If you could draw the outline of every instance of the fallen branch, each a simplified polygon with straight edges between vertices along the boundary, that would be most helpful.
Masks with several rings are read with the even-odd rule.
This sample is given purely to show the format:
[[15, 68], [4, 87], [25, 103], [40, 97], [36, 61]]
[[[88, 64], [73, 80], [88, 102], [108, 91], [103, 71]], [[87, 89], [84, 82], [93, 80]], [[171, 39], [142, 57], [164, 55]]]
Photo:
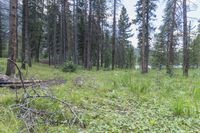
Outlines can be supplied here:
[[16, 63], [12, 60], [8, 58], [8, 62], [9, 61], [15, 65], [18, 70], [20, 78], [21, 83], [24, 90], [25, 95], [27, 93], [24, 83], [22, 76], [22, 73], [20, 69]]
[[[21, 71], [17, 64], [13, 61], [9, 59], [7, 60], [11, 61], [16, 66], [19, 72], [20, 80], [20, 81], [13, 80], [1, 81], [0, 82], [0, 86], [13, 87], [21, 87], [24, 89], [24, 93], [18, 103], [12, 106], [11, 107], [16, 110], [17, 108], [18, 112], [18, 118], [22, 120], [27, 130], [27, 132], [34, 132], [35, 127], [41, 120], [46, 124], [50, 123], [51, 124], [64, 124], [68, 126], [72, 126], [77, 123], [79, 123], [81, 127], [85, 127], [78, 115], [77, 112], [73, 106], [69, 103], [63, 100], [57, 98], [51, 94], [45, 89], [41, 88], [42, 84], [58, 84], [65, 83], [65, 81], [63, 80], [48, 80], [44, 81], [38, 80], [23, 80], [23, 76]], [[33, 101], [39, 99], [50, 99], [50, 102], [55, 102], [59, 104], [62, 104], [64, 106], [60, 106], [59, 105], [60, 109], [55, 111], [56, 112], [51, 112], [48, 110], [40, 110], [36, 108], [33, 104]], [[66, 113], [67, 110], [67, 113], [71, 113], [72, 114], [69, 119]], [[62, 115], [62, 121], [61, 119], [60, 121], [58, 116]], [[27, 90], [27, 87], [29, 87], [29, 90]]]

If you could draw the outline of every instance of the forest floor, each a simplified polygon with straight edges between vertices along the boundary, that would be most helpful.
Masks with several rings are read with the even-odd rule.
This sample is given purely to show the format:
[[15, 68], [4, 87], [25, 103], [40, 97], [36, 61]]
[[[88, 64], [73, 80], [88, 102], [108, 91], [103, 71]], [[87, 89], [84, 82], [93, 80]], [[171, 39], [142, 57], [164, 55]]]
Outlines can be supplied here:
[[[162, 71], [151, 70], [149, 74], [141, 75], [139, 71], [132, 70], [100, 71], [89, 71], [79, 70], [74, 73], [63, 73], [60, 69], [56, 69], [43, 64], [38, 64], [34, 63], [32, 68], [28, 68], [28, 70], [23, 72], [29, 78], [33, 77], [40, 80], [53, 79], [59, 77], [63, 77], [67, 82], [64, 84], [50, 87], [53, 95], [60, 99], [64, 100], [76, 107], [78, 116], [84, 125], [82, 128], [79, 124], [76, 124], [69, 126], [62, 124], [55, 125], [39, 123], [34, 127], [35, 132], [81, 132], [111, 132], [115, 133], [128, 132], [156, 132], [160, 133], [165, 132], [200, 132], [200, 70], [191, 70], [189, 78], [182, 77], [181, 70], [175, 70], [173, 77], [167, 76], [164, 70]], [[19, 132], [26, 132], [24, 124], [20, 119], [17, 119], [17, 110], [12, 109], [11, 105], [15, 104], [15, 93], [12, 89], [2, 88], [0, 90], [0, 132], [4, 133]], [[59, 110], [63, 110], [64, 107], [46, 100], [40, 99], [32, 103], [34, 107], [38, 109]], [[5, 59], [0, 59], [0, 71], [4, 73], [6, 64]], [[21, 89], [18, 93], [22, 93]]]

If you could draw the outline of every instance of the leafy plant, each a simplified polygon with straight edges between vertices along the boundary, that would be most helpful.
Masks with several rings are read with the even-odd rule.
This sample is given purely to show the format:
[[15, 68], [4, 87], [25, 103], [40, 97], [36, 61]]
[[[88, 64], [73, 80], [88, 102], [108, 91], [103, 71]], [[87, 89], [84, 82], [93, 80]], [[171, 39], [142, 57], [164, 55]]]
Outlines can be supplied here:
[[68, 61], [64, 63], [62, 69], [63, 72], [75, 72], [77, 70], [77, 66], [70, 61]]

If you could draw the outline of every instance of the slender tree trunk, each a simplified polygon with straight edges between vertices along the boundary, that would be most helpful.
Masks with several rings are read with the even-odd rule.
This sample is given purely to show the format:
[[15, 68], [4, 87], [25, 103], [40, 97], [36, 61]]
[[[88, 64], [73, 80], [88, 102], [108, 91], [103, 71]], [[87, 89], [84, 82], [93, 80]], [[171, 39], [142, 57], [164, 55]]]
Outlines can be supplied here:
[[96, 32], [97, 30], [96, 34], [97, 32], [97, 38], [98, 36], [97, 41], [97, 72], [99, 70], [100, 64], [100, 57], [101, 43], [101, 22], [100, 18], [101, 20], [100, 16], [101, 18], [100, 13], [100, 7], [96, 7], [98, 8], [97, 11], [98, 9], [97, 13], [98, 11], [97, 16], [97, 27]]
[[117, 2], [118, 1], [114, 0], [114, 7], [113, 22], [113, 28], [112, 43], [112, 70], [114, 70], [115, 66], [115, 50], [116, 36], [116, 10]]
[[89, 0], [89, 9], [88, 24], [88, 35], [87, 50], [87, 69], [90, 70], [91, 68], [91, 39], [92, 35], [91, 37], [92, 31], [92, 0]]
[[[54, 22], [53, 26], [54, 24], [53, 29], [53, 55], [54, 65], [58, 64], [57, 59], [57, 16], [56, 9], [56, 5], [55, 5], [54, 6]], [[54, 1], [54, 5], [55, 3]]]
[[38, 39], [38, 42], [36, 47], [36, 51], [35, 55], [36, 53], [35, 57], [35, 61], [39, 63], [40, 61], [40, 47], [42, 38], [41, 34]]
[[[26, 20], [26, 24], [27, 26], [26, 30], [27, 28], [26, 33], [27, 31], [26, 36], [27, 36], [26, 43], [26, 55], [27, 59], [26, 60], [28, 64], [29, 67], [32, 67], [32, 51], [31, 44], [29, 40], [30, 39], [29, 36], [28, 21], [28, 16], [29, 14], [28, 3], [26, 8], [28, 8], [26, 10], [27, 14], [26, 18], [27, 16]], [[33, 40], [33, 45], [35, 45], [36, 40]], [[34, 17], [34, 21], [36, 24], [36, 17]], [[27, 4], [28, 2], [28, 0], [27, 0]]]
[[105, 43], [104, 38], [104, 32], [103, 21], [102, 19], [102, 24], [101, 37], [101, 67], [103, 67], [104, 57], [104, 41]]
[[74, 64], [78, 64], [78, 45], [77, 30], [77, 12], [76, 14], [77, 8], [76, 9], [77, 5], [77, 1], [75, 0], [73, 0], [73, 60]]
[[29, 44], [28, 29], [28, 0], [23, 0], [23, 14], [22, 21], [23, 19], [22, 26], [22, 69], [26, 69], [26, 52], [27, 54], [26, 49], [27, 48]]
[[142, 42], [141, 46], [142, 44], [141, 49], [141, 71], [142, 73], [146, 73], [146, 68], [145, 53], [146, 39], [146, 26], [145, 28], [146, 24], [146, 0], [143, 0], [142, 5]]
[[186, 0], [183, 0], [183, 22], [184, 20], [183, 25], [183, 75], [187, 77], [188, 77], [189, 65], [189, 56], [188, 41], [188, 34], [187, 19], [187, 4]]
[[[48, 60], [48, 64], [50, 67], [51, 63], [51, 49], [50, 36], [51, 32], [50, 34], [50, 25], [48, 22], [47, 30], [48, 34], [47, 32], [47, 46]], [[49, 14], [50, 10], [48, 7], [47, 15], [49, 20], [50, 12]], [[47, 5], [49, 8], [50, 4], [49, 0], [47, 0]]]
[[[35, 61], [38, 62], [40, 61], [40, 47], [42, 39], [42, 33], [43, 35], [42, 31], [43, 32], [42, 26], [43, 27], [42, 23], [43, 19], [40, 17], [41, 20], [38, 21], [40, 21], [39, 30], [39, 36], [37, 44], [35, 50], [35, 55], [36, 53], [35, 57]], [[42, 12], [41, 12], [43, 15], [44, 11], [44, 0], [42, 0], [42, 4], [43, 4], [42, 8]]]
[[85, 2], [84, 7], [85, 5], [84, 10], [84, 46], [83, 50], [84, 48], [83, 53], [83, 58], [84, 68], [87, 68], [87, 54], [88, 40], [88, 30], [87, 15], [87, 6], [88, 8], [87, 4], [87, 0], [83, 1]]
[[168, 48], [168, 53], [167, 68], [167, 73], [171, 75], [172, 75], [173, 63], [173, 58], [174, 54], [173, 56], [174, 49], [173, 46], [174, 48], [174, 33], [175, 21], [176, 9], [176, 5], [177, 1], [175, 0], [174, 0], [172, 12], [172, 21], [170, 31], [169, 37]]
[[16, 59], [18, 59], [19, 51], [19, 44], [18, 41], [19, 43], [18, 34], [18, 27], [19, 23], [18, 14], [18, 7], [19, 5], [17, 1], [17, 4], [16, 9], [17, 7], [16, 12]]
[[2, 34], [2, 23], [1, 18], [2, 20], [2, 16], [1, 13], [2, 15], [1, 10], [1, 3], [0, 5], [0, 58], [4, 57], [3, 56], [3, 47]]
[[63, 41], [62, 39], [63, 45], [62, 43], [63, 47], [62, 46], [63, 54], [63, 62], [67, 60], [68, 56], [67, 58], [68, 52], [68, 46], [67, 41], [68, 43], [67, 34], [67, 20], [66, 15], [67, 11], [66, 13], [67, 4], [67, 0], [63, 0], [62, 5], [62, 30], [61, 28], [62, 32], [62, 37]]
[[146, 22], [145, 26], [146, 32], [145, 37], [146, 35], [145, 40], [146, 44], [145, 49], [145, 73], [148, 73], [148, 69], [149, 59], [149, 1], [147, 0], [146, 3], [147, 1], [146, 7], [147, 5], [146, 9], [147, 7], [146, 12]]
[[[10, 7], [9, 22], [9, 35], [10, 33], [9, 37], [10, 35], [9, 39], [9, 43], [8, 58], [14, 61], [15, 63], [16, 61], [16, 42], [17, 44], [16, 37], [17, 39], [16, 32], [17, 32], [16, 29], [17, 20], [16, 16], [17, 10], [17, 0], [10, 0]], [[7, 66], [6, 75], [10, 76], [14, 74], [15, 74], [15, 67], [13, 63], [9, 61], [7, 61]]]

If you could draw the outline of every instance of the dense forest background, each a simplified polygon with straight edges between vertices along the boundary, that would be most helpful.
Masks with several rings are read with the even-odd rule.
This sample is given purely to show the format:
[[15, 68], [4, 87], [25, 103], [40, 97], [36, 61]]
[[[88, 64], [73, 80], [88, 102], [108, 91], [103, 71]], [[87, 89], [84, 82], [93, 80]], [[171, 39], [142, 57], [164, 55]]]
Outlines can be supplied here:
[[[158, 6], [158, 1], [154, 0], [146, 1], [138, 0], [136, 6], [136, 17], [133, 21], [129, 17], [126, 9], [119, 0], [108, 1], [104, 0], [16, 0], [12, 1], [0, 1], [0, 57], [7, 57], [15, 61], [21, 61], [21, 65], [24, 70], [27, 66], [31, 67], [33, 61], [47, 63], [54, 66], [58, 66], [68, 62], [82, 66], [89, 70], [94, 66], [98, 70], [101, 68], [107, 69], [122, 68], [141, 68], [141, 73], [147, 73], [150, 68], [166, 68], [169, 75], [173, 74], [173, 68], [183, 68], [183, 72], [187, 77], [189, 68], [198, 68], [200, 63], [200, 24], [195, 26], [189, 21], [187, 14], [193, 7], [190, 2], [178, 0], [171, 0], [167, 1], [164, 10], [163, 23], [159, 28], [152, 24], [156, 20], [156, 16], [155, 12]], [[134, 48], [135, 44], [131, 43], [130, 39], [134, 34], [138, 34], [138, 45]], [[7, 74], [9, 75], [14, 72], [11, 65]], [[131, 29], [134, 24], [137, 28], [137, 32]], [[200, 18], [192, 18], [197, 20]]]

